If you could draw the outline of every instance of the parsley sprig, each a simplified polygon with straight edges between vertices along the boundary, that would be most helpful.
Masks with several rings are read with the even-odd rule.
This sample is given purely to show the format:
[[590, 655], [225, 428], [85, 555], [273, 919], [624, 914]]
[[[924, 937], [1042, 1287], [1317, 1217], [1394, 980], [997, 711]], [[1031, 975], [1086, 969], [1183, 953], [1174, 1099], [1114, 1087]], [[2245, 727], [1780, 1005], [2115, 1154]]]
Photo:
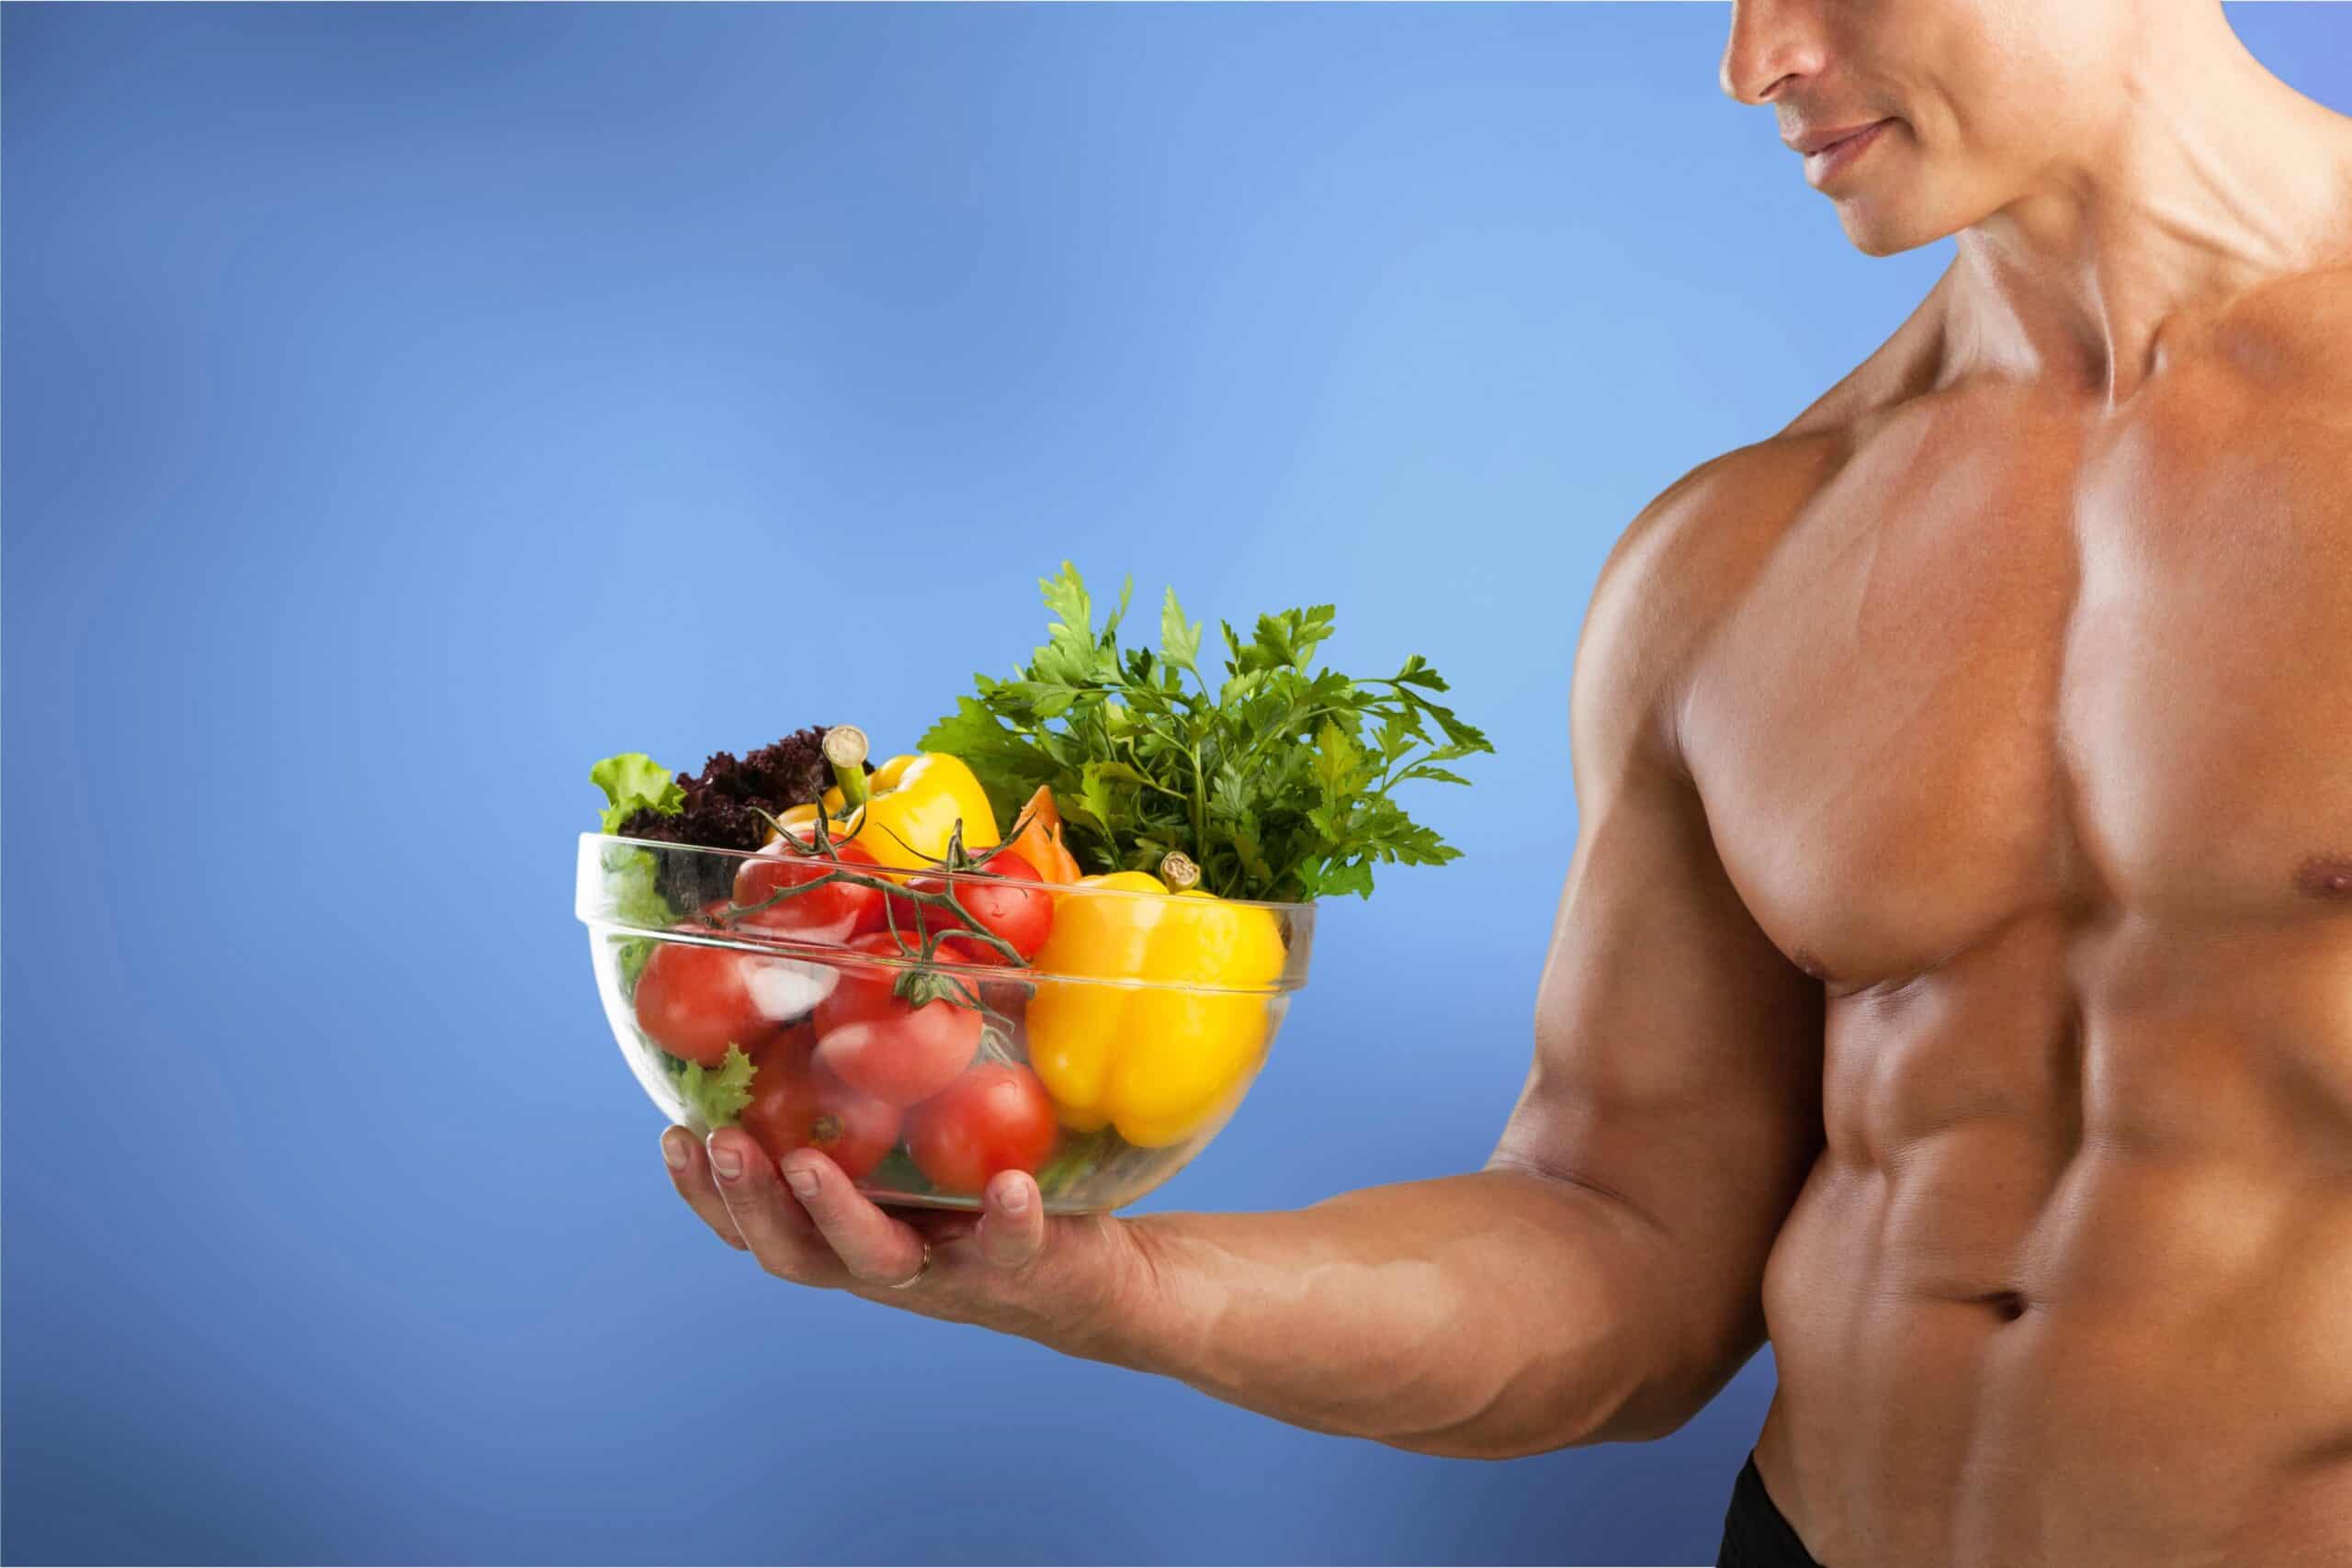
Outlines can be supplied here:
[[1309, 665], [1332, 628], [1334, 608], [1323, 605], [1260, 616], [1247, 639], [1224, 622], [1224, 679], [1213, 689], [1199, 662], [1204, 627], [1187, 619], [1171, 588], [1163, 603], [1159, 649], [1120, 648], [1116, 636], [1131, 598], [1131, 578], [1099, 633], [1080, 574], [1068, 563], [1041, 587], [1054, 617], [1046, 643], [1011, 681], [976, 675], [976, 690], [922, 738], [922, 750], [951, 751], [973, 767], [1005, 820], [1040, 784], [1052, 786], [1074, 852], [1091, 870], [1154, 869], [1168, 852], [1181, 849], [1202, 866], [1202, 886], [1226, 897], [1295, 902], [1347, 891], [1369, 897], [1375, 863], [1443, 863], [1460, 852], [1399, 807], [1390, 792], [1410, 782], [1469, 783], [1442, 764], [1493, 749], [1481, 732], [1430, 698], [1448, 685], [1419, 654], [1390, 677], [1355, 678]]

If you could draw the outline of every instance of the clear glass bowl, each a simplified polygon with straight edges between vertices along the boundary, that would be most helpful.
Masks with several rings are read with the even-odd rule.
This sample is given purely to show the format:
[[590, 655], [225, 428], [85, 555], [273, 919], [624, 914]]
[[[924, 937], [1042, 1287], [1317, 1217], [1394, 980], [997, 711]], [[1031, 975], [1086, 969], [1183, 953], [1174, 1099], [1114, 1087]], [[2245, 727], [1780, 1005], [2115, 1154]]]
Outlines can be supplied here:
[[[1038, 895], [1027, 893], [1031, 958], [1023, 963], [965, 935], [922, 942], [923, 932], [966, 929], [955, 910], [883, 896], [871, 883], [900, 887], [937, 867], [858, 864], [847, 887], [797, 887], [831, 866], [811, 864], [776, 888], [775, 856], [582, 834], [575, 912], [589, 929], [595, 978], [613, 1032], [638, 1080], [671, 1122], [704, 1134], [715, 1124], [741, 1123], [775, 1156], [808, 1144], [826, 1149], [877, 1202], [973, 1210], [988, 1176], [1010, 1163], [1036, 1173], [1048, 1213], [1115, 1210], [1157, 1189], [1208, 1145], [1245, 1096], [1308, 968], [1314, 908], [1115, 888], [1041, 885], [1051, 924], [1037, 947]], [[868, 933], [820, 917], [849, 886], [890, 929]], [[948, 887], [967, 913], [984, 878], [967, 874]]]

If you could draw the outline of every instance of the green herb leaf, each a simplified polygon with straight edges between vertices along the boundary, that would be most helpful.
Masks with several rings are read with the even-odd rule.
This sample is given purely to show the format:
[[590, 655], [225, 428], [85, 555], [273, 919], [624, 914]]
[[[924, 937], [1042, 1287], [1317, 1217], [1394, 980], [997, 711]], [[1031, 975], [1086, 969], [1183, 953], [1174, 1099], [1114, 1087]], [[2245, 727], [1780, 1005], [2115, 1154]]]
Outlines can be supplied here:
[[1113, 764], [1088, 762], [1080, 767], [1077, 805], [1070, 813], [1072, 819], [1108, 837], [1115, 836], [1114, 823], [1120, 818], [1119, 808], [1110, 791], [1107, 769]]
[[1333, 720], [1326, 717], [1317, 732], [1316, 740], [1317, 773], [1327, 805], [1343, 802], [1350, 793], [1357, 770], [1356, 751], [1352, 743]]
[[1441, 692], [1449, 690], [1447, 684], [1420, 655], [1412, 655], [1395, 679], [1400, 684], [1416, 685]]
[[1038, 580], [1046, 605], [1060, 626], [1090, 628], [1091, 624], [1091, 598], [1079, 573], [1071, 563], [1066, 560], [1059, 574], [1053, 578]]
[[1184, 615], [1172, 585], [1166, 590], [1162, 613], [1160, 657], [1169, 664], [1199, 677], [1196, 660], [1203, 632], [1202, 625], [1188, 621]]
[[1057, 576], [1040, 581], [1052, 618], [1046, 644], [1009, 680], [976, 677], [976, 692], [922, 737], [921, 747], [962, 756], [1005, 815], [1043, 784], [1052, 787], [1069, 827], [1067, 843], [1090, 870], [1153, 869], [1167, 850], [1182, 849], [1203, 867], [1203, 886], [1224, 896], [1282, 900], [1370, 891], [1376, 864], [1444, 863], [1458, 852], [1397, 805], [1391, 792], [1405, 784], [1460, 784], [1462, 776], [1438, 764], [1493, 750], [1483, 734], [1430, 699], [1447, 684], [1419, 654], [1390, 678], [1352, 678], [1312, 662], [1334, 626], [1329, 604], [1259, 615], [1246, 637], [1223, 620], [1224, 678], [1213, 693], [1198, 661], [1205, 627], [1187, 618], [1172, 590], [1163, 594], [1159, 649], [1120, 649], [1115, 636], [1133, 586], [1099, 632], [1091, 624], [1092, 599], [1076, 569], [1066, 561]]

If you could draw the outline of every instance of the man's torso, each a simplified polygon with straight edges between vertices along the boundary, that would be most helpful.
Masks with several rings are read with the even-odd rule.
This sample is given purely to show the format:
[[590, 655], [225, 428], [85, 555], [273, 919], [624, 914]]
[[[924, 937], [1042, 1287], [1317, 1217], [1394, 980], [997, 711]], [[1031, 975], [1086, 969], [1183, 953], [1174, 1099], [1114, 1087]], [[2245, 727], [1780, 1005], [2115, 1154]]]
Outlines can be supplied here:
[[2172, 334], [2162, 367], [2123, 406], [1984, 377], [1847, 403], [1735, 457], [1758, 501], [1718, 530], [1724, 612], [1691, 676], [1679, 733], [1725, 868], [1762, 929], [1826, 990], [1822, 1153], [1770, 1256], [1764, 1303], [1781, 1382], [1757, 1455], [1771, 1494], [1826, 1564], [2352, 1563], [2352, 276], [2331, 275], [2272, 285]]

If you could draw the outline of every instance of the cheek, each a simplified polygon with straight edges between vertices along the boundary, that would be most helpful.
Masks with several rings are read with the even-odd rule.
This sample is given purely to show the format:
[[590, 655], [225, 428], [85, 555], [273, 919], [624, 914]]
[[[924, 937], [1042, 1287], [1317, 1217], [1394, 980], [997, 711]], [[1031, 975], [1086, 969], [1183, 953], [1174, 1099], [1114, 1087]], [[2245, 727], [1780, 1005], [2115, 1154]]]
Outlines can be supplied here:
[[2121, 0], [1827, 0], [1825, 17], [1833, 53], [1842, 55], [1879, 111], [1899, 115], [1914, 126], [1925, 153], [2000, 158], [2023, 147], [2049, 145], [2052, 132], [2076, 129], [2086, 105], [2098, 97], [2083, 91], [2086, 85], [2111, 80]]
[[2102, 0], [1990, 0], [1972, 9], [1971, 25], [1948, 36], [1935, 68], [1934, 94], [1956, 150], [1985, 164], [1988, 174], [2003, 166], [2042, 162], [2053, 148], [2088, 138], [2108, 94], [2100, 85], [2114, 81], [2117, 30]]

